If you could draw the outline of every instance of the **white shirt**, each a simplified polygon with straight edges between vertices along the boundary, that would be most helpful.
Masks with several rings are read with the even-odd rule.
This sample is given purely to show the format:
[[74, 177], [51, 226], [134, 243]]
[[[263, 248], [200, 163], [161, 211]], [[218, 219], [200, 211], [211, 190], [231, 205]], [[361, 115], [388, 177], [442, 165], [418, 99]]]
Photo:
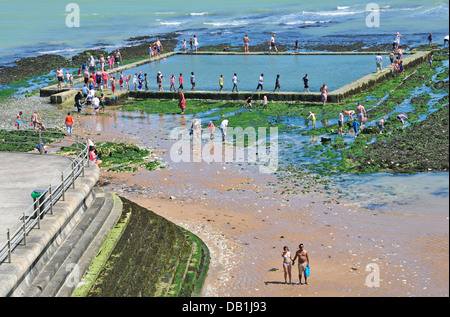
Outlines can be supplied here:
[[98, 97], [95, 97], [93, 100], [93, 102], [94, 108], [98, 108], [99, 106], [100, 101]]
[[226, 119], [224, 120], [223, 120], [220, 126], [220, 127], [222, 130], [226, 130], [227, 126], [229, 122], [230, 121]]
[[262, 76], [260, 76], [258, 82], [260, 84], [264, 83], [262, 82], [264, 81]]
[[236, 84], [237, 82], [237, 76], [233, 76], [232, 82]]
[[377, 57], [376, 55], [376, 61], [377, 63], [381, 63], [382, 61], [382, 56], [378, 55]]

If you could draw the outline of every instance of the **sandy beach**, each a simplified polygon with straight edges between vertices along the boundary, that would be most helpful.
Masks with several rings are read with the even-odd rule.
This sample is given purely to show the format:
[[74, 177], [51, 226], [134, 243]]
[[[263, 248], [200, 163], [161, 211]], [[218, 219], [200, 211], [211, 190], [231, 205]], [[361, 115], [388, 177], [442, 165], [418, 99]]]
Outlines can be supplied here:
[[[258, 173], [256, 168], [222, 163], [172, 163], [168, 155], [170, 143], [166, 136], [158, 135], [159, 131], [143, 131], [139, 138], [133, 133], [124, 133], [119, 137], [111, 126], [99, 135], [99, 126], [94, 124], [95, 118], [88, 116], [80, 119], [77, 133], [84, 134], [89, 133], [96, 143], [107, 140], [139, 142], [144, 139], [151, 140], [155, 147], [155, 152], [166, 165], [165, 169], [132, 173], [117, 173], [102, 171], [99, 185], [139, 204], [198, 235], [207, 245], [211, 253], [211, 265], [204, 291], [205, 297], [278, 297], [321, 296], [325, 297], [448, 296], [448, 217], [422, 216], [383, 213], [356, 207], [348, 201], [323, 194], [318, 190], [304, 195], [281, 195], [276, 189], [283, 188], [283, 182], [274, 175]], [[307, 285], [299, 285], [297, 263], [292, 268], [292, 284], [288, 285], [284, 283], [281, 253], [284, 245], [294, 254], [299, 243], [303, 243], [309, 253], [311, 273]], [[379, 284], [375, 283], [374, 275], [379, 273]], [[371, 271], [368, 265], [377, 268], [377, 272]]]

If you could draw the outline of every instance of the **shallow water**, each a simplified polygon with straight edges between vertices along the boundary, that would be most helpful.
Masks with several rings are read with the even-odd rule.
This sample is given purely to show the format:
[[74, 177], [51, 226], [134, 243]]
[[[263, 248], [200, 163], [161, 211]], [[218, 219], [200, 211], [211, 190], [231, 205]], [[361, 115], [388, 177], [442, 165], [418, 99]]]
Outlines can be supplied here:
[[[449, 194], [449, 173], [421, 173], [414, 175], [375, 174], [362, 176], [352, 175], [344, 175], [334, 178], [333, 185], [333, 192], [329, 194], [352, 205], [376, 212], [399, 214], [433, 216], [448, 216]], [[174, 163], [171, 158], [170, 149], [176, 141], [169, 138], [170, 131], [175, 128], [190, 128], [194, 115], [187, 115], [183, 117], [177, 114], [170, 115], [164, 114], [149, 114], [139, 111], [115, 111], [111, 117], [105, 116], [97, 116], [87, 117], [82, 122], [82, 128], [94, 129], [97, 133], [116, 134], [137, 143], [142, 146], [151, 147], [163, 152], [161, 159], [173, 167], [175, 163], [180, 165], [182, 170], [198, 170], [200, 165], [207, 169], [208, 163], [199, 165], [203, 158], [202, 156], [197, 163], [191, 160], [198, 155], [191, 147], [190, 162]], [[320, 144], [320, 137], [309, 136], [287, 133], [280, 133], [278, 141], [279, 147], [280, 163], [288, 161], [298, 164], [320, 163], [313, 157], [304, 157], [304, 146]], [[240, 162], [231, 163], [258, 174], [258, 172], [254, 165]], [[202, 143], [203, 150], [209, 149], [206, 145], [212, 142], [208, 139]], [[210, 115], [210, 110], [204, 114], [196, 114], [197, 119]], [[220, 141], [220, 130], [216, 127], [215, 139]], [[352, 141], [353, 136], [345, 136], [346, 142]], [[210, 164], [223, 164], [214, 162]], [[210, 132], [202, 132], [206, 135]]]
[[[284, 56], [280, 55], [258, 55], [240, 56], [204, 55], [187, 54], [174, 56], [124, 71], [124, 76], [133, 75], [141, 71], [149, 76], [149, 90], [156, 90], [156, 75], [160, 70], [164, 77], [163, 88], [169, 91], [170, 83], [170, 77], [173, 73], [176, 79], [175, 85], [178, 89], [178, 78], [181, 72], [183, 74], [185, 90], [190, 90], [191, 86], [190, 81], [191, 72], [194, 72], [196, 83], [196, 90], [205, 91], [219, 91], [219, 78], [223, 74], [224, 91], [231, 91], [233, 86], [232, 81], [233, 74], [236, 73], [239, 81], [238, 86], [239, 91], [255, 91], [257, 86], [260, 74], [264, 74], [264, 91], [269, 92], [274, 91], [276, 75], [280, 75], [281, 92], [302, 92], [304, 88], [302, 79], [307, 73], [309, 78], [309, 88], [311, 92], [318, 92], [323, 83], [326, 83], [330, 92], [356, 80], [374, 71], [374, 56], [368, 55], [357, 56], [349, 55], [309, 55], [305, 56], [291, 55]], [[135, 88], [130, 81], [130, 90]], [[343, 78], [343, 73], [347, 75]]]

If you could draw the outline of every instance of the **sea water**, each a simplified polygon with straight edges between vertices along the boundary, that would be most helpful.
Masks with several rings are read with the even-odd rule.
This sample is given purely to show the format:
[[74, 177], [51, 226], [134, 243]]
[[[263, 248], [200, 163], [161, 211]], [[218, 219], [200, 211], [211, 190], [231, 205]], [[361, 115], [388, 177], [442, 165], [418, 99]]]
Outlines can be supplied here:
[[401, 42], [409, 45], [426, 44], [428, 33], [432, 32], [435, 42], [441, 43], [449, 28], [449, 1], [435, 0], [426, 2], [417, 0], [377, 1], [379, 23], [371, 27], [366, 21], [371, 11], [366, 10], [366, 3], [354, 0], [342, 2], [335, 1], [259, 0], [231, 0], [225, 1], [201, 0], [145, 1], [131, 0], [127, 1], [107, 0], [80, 0], [72, 1], [79, 9], [79, 27], [71, 27], [65, 20], [73, 11], [65, 9], [69, 1], [43, 0], [27, 0], [17, 1], [3, 0], [0, 9], [0, 29], [2, 33], [0, 44], [0, 65], [6, 65], [20, 58], [46, 54], [57, 54], [69, 57], [88, 49], [103, 48], [110, 51], [122, 46], [134, 44], [126, 39], [141, 36], [157, 36], [169, 33], [176, 33], [180, 50], [184, 37], [188, 40], [196, 34], [200, 46], [227, 43], [234, 45], [242, 45], [242, 36], [249, 34], [251, 45], [268, 43], [272, 33], [276, 33], [277, 43], [293, 46], [295, 40], [299, 39], [300, 43], [337, 44], [361, 41], [370, 45], [392, 42], [397, 31], [404, 35]]
[[[219, 91], [219, 79], [222, 74], [224, 85], [223, 91], [231, 91], [233, 86], [232, 79], [235, 72], [239, 81], [237, 84], [239, 91], [255, 92], [260, 75], [263, 74], [263, 87], [265, 92], [272, 92], [275, 87], [276, 76], [280, 75], [279, 80], [281, 87], [281, 92], [303, 92], [304, 88], [302, 79], [307, 73], [309, 80], [309, 91], [318, 93], [320, 88], [325, 82], [330, 92], [356, 80], [376, 70], [373, 55], [308, 55], [304, 56], [294, 55], [253, 55], [249, 56], [237, 55], [226, 56], [222, 55], [198, 55], [184, 54], [170, 57], [154, 62], [123, 71], [125, 78], [129, 73], [132, 77], [137, 73], [141, 72], [149, 76], [149, 90], [156, 90], [156, 73], [161, 72], [164, 77], [163, 88], [168, 91], [170, 84], [170, 75], [174, 75], [177, 89], [179, 74], [183, 74], [185, 90], [189, 90], [191, 86], [190, 81], [191, 72], [194, 72], [197, 91]], [[130, 81], [130, 90], [135, 89]], [[119, 73], [114, 76], [119, 79]], [[347, 74], [343, 78], [342, 74]]]

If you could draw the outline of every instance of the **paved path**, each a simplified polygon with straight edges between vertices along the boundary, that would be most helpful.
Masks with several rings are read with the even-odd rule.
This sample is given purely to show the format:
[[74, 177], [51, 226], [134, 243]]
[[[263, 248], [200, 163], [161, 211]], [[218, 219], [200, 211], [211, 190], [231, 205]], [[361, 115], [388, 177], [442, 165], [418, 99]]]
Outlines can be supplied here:
[[32, 191], [38, 189], [46, 189], [50, 184], [55, 185], [59, 184], [58, 179], [63, 171], [69, 166], [71, 160], [64, 156], [48, 154], [42, 155], [35, 153], [26, 153], [0, 152], [0, 243], [6, 238], [6, 233], [8, 228], [17, 221], [33, 202], [31, 195]]

